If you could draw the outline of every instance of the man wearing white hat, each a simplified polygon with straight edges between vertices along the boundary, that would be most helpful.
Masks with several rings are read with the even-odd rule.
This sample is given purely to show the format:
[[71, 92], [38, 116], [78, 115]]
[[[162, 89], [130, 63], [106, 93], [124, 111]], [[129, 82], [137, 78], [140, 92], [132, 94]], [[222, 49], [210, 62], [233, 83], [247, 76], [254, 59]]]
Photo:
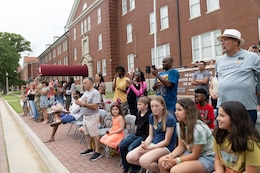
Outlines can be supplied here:
[[218, 86], [219, 94], [217, 108], [223, 103], [227, 101], [238, 101], [242, 103], [246, 108], [254, 124], [256, 123], [257, 115], [256, 107], [257, 107], [256, 91], [255, 86], [255, 75], [260, 75], [260, 58], [255, 54], [246, 50], [241, 49], [240, 46], [245, 43], [245, 40], [241, 38], [241, 34], [238, 30], [232, 29], [226, 29], [223, 34], [216, 38], [221, 42], [223, 52], [223, 56], [217, 59], [216, 64], [216, 74], [218, 78]]

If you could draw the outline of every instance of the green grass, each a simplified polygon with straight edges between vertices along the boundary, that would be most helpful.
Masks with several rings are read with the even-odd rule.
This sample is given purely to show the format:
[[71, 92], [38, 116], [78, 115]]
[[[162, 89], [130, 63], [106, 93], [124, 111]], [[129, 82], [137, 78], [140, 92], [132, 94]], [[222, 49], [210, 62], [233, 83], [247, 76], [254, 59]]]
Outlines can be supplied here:
[[23, 112], [22, 108], [20, 104], [20, 97], [19, 95], [11, 94], [9, 95], [2, 95], [2, 96], [9, 104], [17, 113], [21, 113]]

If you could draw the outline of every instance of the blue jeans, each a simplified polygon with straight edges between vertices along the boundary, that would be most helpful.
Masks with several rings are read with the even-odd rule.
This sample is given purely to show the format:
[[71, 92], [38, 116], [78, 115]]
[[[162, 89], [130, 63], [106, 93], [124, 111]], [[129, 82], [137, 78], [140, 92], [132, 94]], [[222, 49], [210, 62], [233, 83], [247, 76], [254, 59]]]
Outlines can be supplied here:
[[255, 110], [247, 110], [248, 114], [249, 114], [250, 118], [251, 119], [254, 126], [255, 126], [257, 118], [257, 111]]
[[126, 171], [127, 170], [131, 167], [131, 170], [135, 172], [136, 171], [138, 171], [141, 167], [138, 165], [132, 165], [127, 162], [126, 157], [127, 153], [137, 147], [142, 143], [140, 142], [145, 140], [145, 138], [140, 136], [136, 136], [135, 134], [130, 134], [128, 137], [121, 141], [120, 145], [119, 143], [120, 153], [121, 156], [123, 167]]
[[33, 100], [29, 100], [29, 103], [32, 113], [34, 119], [37, 120], [39, 116], [38, 114], [38, 110], [37, 110], [35, 102]]

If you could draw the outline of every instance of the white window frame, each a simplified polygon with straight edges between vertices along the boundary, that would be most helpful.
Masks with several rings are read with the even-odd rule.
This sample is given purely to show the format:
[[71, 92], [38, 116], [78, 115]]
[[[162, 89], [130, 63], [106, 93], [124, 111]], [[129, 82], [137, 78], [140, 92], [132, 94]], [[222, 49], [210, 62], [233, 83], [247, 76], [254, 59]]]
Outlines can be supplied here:
[[97, 10], [97, 25], [101, 23], [101, 9], [99, 7]]
[[76, 28], [74, 28], [73, 31], [73, 39], [75, 42], [76, 38]]
[[64, 65], [68, 65], [68, 57], [67, 55], [64, 59]]
[[91, 19], [89, 15], [87, 18], [87, 31], [90, 31], [91, 29]]
[[167, 5], [160, 8], [160, 16], [161, 26], [161, 30], [163, 30], [169, 28], [169, 24], [168, 11], [168, 6]]
[[220, 5], [219, 0], [208, 0], [206, 1], [207, 7], [207, 13], [209, 13], [217, 10], [220, 9]]
[[84, 21], [82, 21], [81, 24], [81, 35], [83, 35], [84, 31]]
[[83, 34], [87, 32], [88, 30], [88, 28], [87, 19], [84, 19], [83, 30]]
[[77, 60], [77, 48], [74, 48], [74, 60]]
[[107, 67], [106, 66], [106, 59], [104, 59], [106, 58], [102, 59], [102, 75], [105, 76], [106, 76], [107, 72], [106, 73], [107, 69], [106, 71]]
[[132, 34], [132, 24], [130, 23], [131, 24], [127, 24], [127, 43], [131, 43], [133, 41]]
[[97, 73], [101, 73], [101, 64], [100, 60], [98, 60], [96, 66], [97, 64], [96, 69], [97, 67]]
[[190, 19], [191, 19], [201, 16], [200, 1], [201, 0], [189, 0], [190, 17]]
[[131, 11], [135, 9], [135, 0], [129, 0], [129, 6], [130, 4], [129, 11]]
[[162, 62], [163, 58], [167, 57], [165, 56], [170, 56], [170, 44], [168, 43], [157, 47], [157, 58], [154, 57], [154, 48], [151, 49], [151, 53], [152, 65], [155, 65], [158, 69], [162, 68]]
[[122, 0], [122, 16], [126, 14], [127, 14], [127, 0]]
[[154, 34], [155, 30], [155, 25], [154, 16], [154, 12], [151, 12], [149, 15], [150, 31], [150, 34]]
[[58, 45], [57, 48], [57, 55], [60, 55], [61, 53], [61, 49], [62, 51], [61, 45]]
[[98, 34], [98, 50], [102, 50], [102, 34], [100, 34], [102, 33]]
[[56, 56], [56, 51], [55, 47], [52, 51], [53, 58], [57, 57]]
[[134, 70], [135, 65], [134, 67], [134, 59], [135, 55], [133, 54], [128, 54], [127, 57], [127, 62], [128, 72], [130, 72], [133, 68]]
[[88, 6], [86, 2], [84, 2], [84, 4], [82, 6], [82, 11], [84, 11]]
[[205, 61], [209, 61], [218, 57], [222, 55], [221, 43], [215, 38], [220, 35], [221, 35], [221, 31], [219, 28], [218, 30], [214, 30], [209, 32], [203, 33], [199, 35], [194, 36], [191, 38], [192, 46], [192, 60], [193, 64], [194, 62], [203, 60]]

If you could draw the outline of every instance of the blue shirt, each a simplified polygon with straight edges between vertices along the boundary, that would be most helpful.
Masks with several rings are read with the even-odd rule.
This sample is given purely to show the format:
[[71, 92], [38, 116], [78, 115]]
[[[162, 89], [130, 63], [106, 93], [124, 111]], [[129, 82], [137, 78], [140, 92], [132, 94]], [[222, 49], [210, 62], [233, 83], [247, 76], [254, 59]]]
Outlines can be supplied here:
[[[172, 114], [168, 114], [166, 120], [166, 127], [174, 127], [174, 131], [172, 136], [170, 144], [167, 146], [166, 146], [171, 152], [174, 148], [177, 137], [176, 128], [177, 122], [175, 118]], [[158, 128], [156, 129], [153, 128], [153, 138], [152, 143], [155, 144], [156, 144], [164, 140], [165, 138], [166, 131], [164, 131], [161, 129], [162, 125], [162, 122], [158, 122]], [[152, 127], [154, 124], [154, 118], [153, 114], [150, 114], [149, 120], [149, 124], [152, 125]]]

